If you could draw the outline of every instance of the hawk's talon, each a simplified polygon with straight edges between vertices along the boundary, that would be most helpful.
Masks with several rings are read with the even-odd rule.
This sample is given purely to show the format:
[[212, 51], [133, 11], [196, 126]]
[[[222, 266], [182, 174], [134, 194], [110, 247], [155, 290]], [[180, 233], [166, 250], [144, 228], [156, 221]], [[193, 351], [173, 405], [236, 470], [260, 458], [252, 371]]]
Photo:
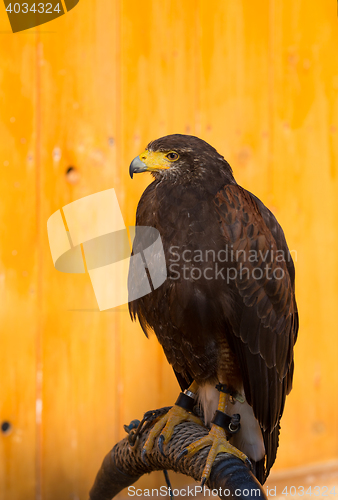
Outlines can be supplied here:
[[177, 462], [181, 460], [181, 458], [182, 458], [188, 454], [188, 451], [185, 447], [179, 454], [177, 458]]
[[186, 449], [186, 454], [193, 455], [205, 447], [211, 446], [207, 458], [201, 479], [201, 485], [203, 486], [208, 479], [214, 462], [216, 457], [219, 453], [226, 453], [234, 455], [245, 463], [251, 465], [250, 461], [245, 454], [236, 448], [227, 441], [224, 429], [218, 426], [213, 424], [208, 435], [189, 445]]
[[146, 451], [143, 447], [141, 454], [141, 459], [143, 463], [147, 466], [149, 466], [149, 464], [146, 459]]
[[252, 463], [248, 457], [247, 457], [245, 461], [245, 463], [248, 467], [251, 472], [253, 470], [253, 466]]
[[144, 445], [142, 452], [143, 457], [153, 449], [156, 438], [159, 436], [158, 441], [158, 447], [162, 455], [165, 456], [164, 451], [164, 447], [170, 440], [173, 434], [175, 427], [182, 422], [189, 421], [203, 426], [201, 419], [195, 415], [188, 412], [180, 406], [174, 405], [169, 411], [158, 420], [156, 422], [153, 426]]
[[162, 434], [161, 434], [158, 439], [158, 447], [160, 451], [161, 454], [165, 457], [166, 457], [165, 452], [164, 454], [163, 446], [165, 439], [164, 435]]

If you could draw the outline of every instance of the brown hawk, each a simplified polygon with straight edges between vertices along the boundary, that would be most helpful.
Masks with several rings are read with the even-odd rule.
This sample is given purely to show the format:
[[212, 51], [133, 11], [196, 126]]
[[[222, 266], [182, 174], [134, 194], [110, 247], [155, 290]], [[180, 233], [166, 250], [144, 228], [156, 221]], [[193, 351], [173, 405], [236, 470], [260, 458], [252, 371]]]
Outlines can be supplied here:
[[[203, 408], [205, 425], [211, 427], [208, 437], [188, 447], [186, 452], [194, 453], [205, 446], [212, 445], [201, 482], [208, 478], [215, 456], [221, 451], [233, 453], [244, 461], [249, 457], [259, 482], [264, 483], [276, 458], [281, 417], [283, 413], [286, 395], [291, 391], [294, 365], [293, 350], [298, 330], [298, 318], [294, 284], [295, 280], [294, 265], [281, 227], [272, 213], [259, 199], [236, 183], [230, 165], [213, 147], [197, 137], [184, 135], [170, 135], [151, 142], [143, 153], [133, 160], [130, 166], [130, 174], [150, 171], [154, 179], [144, 192], [137, 207], [136, 226], [149, 226], [158, 230], [161, 236], [167, 267], [167, 280], [149, 294], [130, 302], [129, 308], [132, 319], [137, 317], [145, 333], [154, 331], [185, 392], [169, 412], [155, 426], [144, 448], [145, 453], [150, 450], [158, 434], [161, 447], [168, 442], [177, 423], [186, 420], [202, 423], [191, 410], [197, 400]], [[142, 251], [137, 228], [132, 252]]]

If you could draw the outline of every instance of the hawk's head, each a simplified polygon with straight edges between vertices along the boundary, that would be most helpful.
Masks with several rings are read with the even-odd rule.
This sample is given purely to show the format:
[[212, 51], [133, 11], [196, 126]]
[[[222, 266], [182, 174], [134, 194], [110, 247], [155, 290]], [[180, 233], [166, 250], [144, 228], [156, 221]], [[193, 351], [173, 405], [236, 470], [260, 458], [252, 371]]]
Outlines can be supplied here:
[[231, 167], [221, 155], [210, 145], [197, 137], [188, 135], [174, 134], [157, 139], [149, 143], [145, 151], [134, 159], [130, 165], [130, 175], [132, 179], [134, 173], [149, 172], [158, 180], [164, 179], [173, 181], [177, 180], [181, 181], [185, 179], [191, 182], [195, 180], [207, 180], [210, 175], [215, 175], [218, 173], [225, 177], [229, 182], [234, 182], [232, 171]]

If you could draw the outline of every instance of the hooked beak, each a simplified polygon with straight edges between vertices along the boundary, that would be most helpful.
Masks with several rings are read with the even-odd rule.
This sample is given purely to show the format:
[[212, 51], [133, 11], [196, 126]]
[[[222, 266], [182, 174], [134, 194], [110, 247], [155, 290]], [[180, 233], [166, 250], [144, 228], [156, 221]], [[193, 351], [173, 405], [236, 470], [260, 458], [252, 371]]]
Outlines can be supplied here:
[[133, 178], [133, 174], [135, 173], [139, 173], [144, 172], [146, 171], [148, 167], [147, 166], [144, 162], [143, 163], [138, 155], [131, 163], [129, 169], [130, 177]]

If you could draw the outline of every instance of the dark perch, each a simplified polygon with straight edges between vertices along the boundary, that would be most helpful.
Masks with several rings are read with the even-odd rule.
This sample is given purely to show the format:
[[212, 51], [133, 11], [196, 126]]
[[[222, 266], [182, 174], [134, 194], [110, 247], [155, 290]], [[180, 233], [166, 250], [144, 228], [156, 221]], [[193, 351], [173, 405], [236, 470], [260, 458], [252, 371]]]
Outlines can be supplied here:
[[[129, 436], [117, 443], [104, 459], [89, 495], [90, 500], [110, 500], [123, 490], [137, 481], [143, 474], [158, 470], [172, 470], [190, 476], [199, 482], [209, 450], [209, 446], [191, 457], [183, 457], [178, 460], [179, 453], [187, 446], [207, 434], [208, 430], [198, 425], [188, 422], [183, 423], [176, 426], [172, 439], [164, 449], [166, 457], [162, 455], [157, 445], [157, 440], [152, 451], [146, 458], [147, 464], [142, 461], [141, 452], [155, 419], [169, 409], [165, 408], [154, 412], [147, 412], [144, 419], [138, 427], [139, 437], [133, 450], [129, 441], [133, 442], [135, 438], [135, 430], [132, 430]], [[217, 455], [207, 486], [211, 489], [221, 490], [220, 498], [234, 497], [240, 500], [255, 498], [267, 499], [262, 487], [248, 468], [242, 461], [226, 453]]]

